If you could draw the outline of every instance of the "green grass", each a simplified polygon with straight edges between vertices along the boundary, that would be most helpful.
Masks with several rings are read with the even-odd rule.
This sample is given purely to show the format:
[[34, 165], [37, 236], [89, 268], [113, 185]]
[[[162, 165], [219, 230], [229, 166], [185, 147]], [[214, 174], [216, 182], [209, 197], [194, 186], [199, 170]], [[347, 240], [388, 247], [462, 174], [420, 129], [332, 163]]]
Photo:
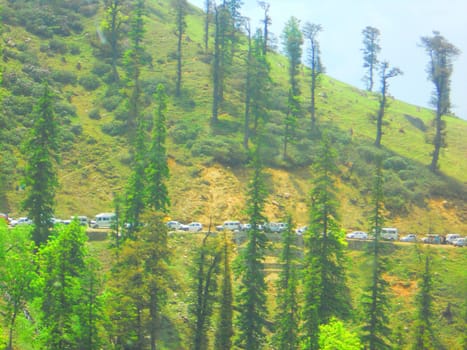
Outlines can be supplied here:
[[[234, 217], [244, 219], [242, 200], [248, 175], [243, 165], [233, 167], [216, 163], [212, 155], [216, 151], [211, 144], [211, 155], [194, 157], [190, 147], [213, 139], [234, 142], [241, 148], [243, 117], [244, 50], [246, 43], [242, 41], [234, 61], [234, 75], [227, 78], [225, 86], [226, 101], [220, 110], [220, 122], [215, 126], [210, 126], [212, 91], [210, 57], [204, 53], [204, 18], [201, 11], [193, 9], [188, 13], [186, 36], [183, 45], [183, 78], [181, 99], [170, 96], [167, 114], [169, 139], [167, 143], [172, 175], [168, 185], [172, 199], [172, 217], [187, 220], [195, 220], [220, 222]], [[433, 116], [432, 111], [391, 99], [386, 114], [382, 144], [387, 156], [400, 156], [410, 164], [409, 176], [416, 184], [412, 186], [406, 178], [400, 185], [415, 196], [423, 196], [424, 203], [414, 201], [410, 196], [402, 198], [407, 203], [408, 213], [389, 212], [390, 222], [405, 231], [418, 230], [420, 234], [428, 230], [466, 232], [464, 193], [467, 180], [467, 163], [462, 161], [467, 153], [467, 121], [445, 116], [447, 127], [447, 148], [442, 151], [440, 162], [443, 177], [435, 177], [425, 171], [431, 159], [432, 145], [426, 143]], [[125, 136], [111, 137], [100, 129], [114, 120], [114, 113], [105, 111], [100, 104], [108, 87], [103, 83], [96, 91], [88, 92], [78, 84], [74, 86], [56, 86], [60, 95], [71, 94], [71, 102], [77, 109], [78, 116], [70, 122], [83, 126], [83, 134], [76, 138], [72, 148], [63, 154], [59, 170], [60, 190], [57, 199], [57, 216], [66, 217], [76, 214], [93, 216], [98, 212], [112, 210], [113, 194], [122, 193], [128, 174], [128, 145]], [[378, 110], [378, 95], [357, 89], [327, 76], [322, 76], [317, 99], [317, 111], [319, 124], [335, 129], [341, 164], [340, 194], [342, 225], [347, 228], [365, 228], [367, 224], [365, 217], [369, 202], [367, 189], [371, 181], [372, 164], [365, 162], [356, 150], [371, 144], [375, 135], [375, 123], [371, 117]], [[282, 207], [292, 208], [295, 221], [305, 224], [307, 220], [306, 205], [310, 186], [308, 165], [313, 156], [314, 140], [308, 141], [309, 116], [305, 114], [300, 121], [298, 133], [303, 144], [290, 145], [294, 163], [283, 162], [280, 154], [288, 78], [287, 60], [284, 56], [272, 52], [268, 54], [273, 81], [270, 120], [267, 128], [271, 131], [269, 155], [271, 186], [266, 214], [273, 220], [283, 216]], [[143, 81], [165, 82], [169, 95], [174, 89], [176, 62], [173, 55], [176, 49], [175, 22], [174, 12], [167, 1], [148, 1], [149, 11], [145, 19], [146, 33], [144, 43], [153, 60], [152, 65], [143, 68]], [[96, 16], [83, 19], [84, 32], [62, 39], [80, 46], [80, 55], [48, 55], [39, 51], [39, 47], [47, 41], [27, 32], [20, 26], [5, 25], [4, 37], [10, 37], [19, 44], [29, 37], [28, 51], [36, 53], [40, 59], [41, 66], [74, 72], [79, 78], [90, 73], [94, 64], [102, 59], [95, 56], [97, 39], [96, 30], [104, 15], [101, 7]], [[15, 144], [13, 148], [19, 165], [11, 180], [7, 203], [3, 209], [18, 217], [21, 213], [20, 205], [25, 193], [13, 191], [21, 179], [25, 159]], [[300, 78], [303, 108], [306, 113], [309, 99], [309, 71], [303, 68]], [[21, 70], [23, 64], [13, 59], [4, 64], [7, 70]], [[186, 137], [176, 143], [173, 136], [182, 126], [186, 128]], [[89, 112], [96, 108], [100, 110], [101, 120], [89, 119]], [[152, 116], [153, 104], [145, 109], [145, 115]], [[392, 176], [400, 176], [398, 171], [388, 170]], [[124, 69], [120, 66], [120, 75], [124, 77]], [[214, 44], [211, 36], [210, 47]]]

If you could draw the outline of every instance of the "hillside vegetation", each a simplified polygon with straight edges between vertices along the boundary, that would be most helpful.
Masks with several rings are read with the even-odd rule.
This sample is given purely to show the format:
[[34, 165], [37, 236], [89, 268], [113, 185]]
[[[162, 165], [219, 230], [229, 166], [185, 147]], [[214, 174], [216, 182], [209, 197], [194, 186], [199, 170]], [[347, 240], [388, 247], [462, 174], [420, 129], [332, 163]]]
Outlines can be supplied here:
[[[29, 116], [39, 94], [41, 81], [48, 80], [57, 94], [56, 113], [60, 116], [62, 135], [59, 174], [60, 188], [57, 200], [56, 216], [84, 215], [93, 216], [98, 212], [112, 210], [114, 196], [122, 193], [129, 171], [130, 154], [124, 126], [127, 91], [110, 78], [110, 66], [105, 58], [107, 40], [100, 28], [104, 16], [102, 3], [97, 1], [65, 1], [61, 4], [34, 6], [34, 2], [2, 1], [3, 77], [2, 87], [3, 107], [0, 124], [2, 183], [0, 210], [17, 217], [22, 214], [24, 159], [21, 146], [31, 124]], [[466, 232], [467, 122], [454, 116], [446, 116], [447, 147], [443, 149], [440, 161], [441, 173], [436, 175], [427, 170], [433, 145], [426, 143], [432, 132], [433, 111], [391, 99], [385, 118], [382, 150], [374, 149], [375, 117], [378, 107], [378, 94], [366, 92], [323, 75], [318, 91], [317, 110], [320, 127], [332, 134], [339, 152], [341, 220], [344, 228], [367, 228], [368, 196], [376, 154], [383, 153], [386, 180], [385, 189], [388, 224], [399, 227], [403, 232], [434, 233]], [[149, 121], [153, 113], [153, 94], [158, 83], [164, 83], [169, 94], [168, 119], [168, 148], [171, 177], [168, 185], [172, 204], [170, 217], [183, 221], [221, 222], [227, 219], [244, 219], [245, 185], [248, 177], [247, 152], [242, 146], [245, 68], [244, 61], [245, 39], [241, 44], [226, 80], [225, 97], [217, 125], [210, 124], [212, 96], [210, 54], [203, 51], [203, 15], [200, 9], [190, 8], [186, 19], [187, 25], [183, 45], [183, 76], [181, 97], [174, 97], [176, 66], [175, 12], [168, 1], [147, 1], [148, 8], [144, 43], [149, 63], [143, 67], [142, 82], [145, 99], [145, 113]], [[308, 112], [301, 119], [287, 159], [282, 158], [283, 121], [286, 113], [288, 71], [286, 58], [273, 51], [268, 54], [273, 82], [268, 114], [266, 158], [269, 194], [266, 211], [270, 221], [279, 220], [289, 210], [298, 224], [306, 224], [310, 166], [317, 146], [310, 134]], [[307, 110], [309, 95], [309, 71], [302, 66], [300, 78], [303, 110]], [[120, 64], [119, 73], [124, 81], [125, 71]]]

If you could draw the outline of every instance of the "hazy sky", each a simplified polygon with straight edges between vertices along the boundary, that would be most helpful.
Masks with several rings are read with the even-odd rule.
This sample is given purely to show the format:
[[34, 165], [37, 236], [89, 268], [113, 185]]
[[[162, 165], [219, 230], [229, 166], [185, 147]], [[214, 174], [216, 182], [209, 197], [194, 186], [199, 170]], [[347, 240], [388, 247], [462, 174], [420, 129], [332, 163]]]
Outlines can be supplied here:
[[[323, 30], [318, 37], [321, 47], [323, 64], [326, 68], [326, 73], [332, 77], [361, 88], [366, 88], [362, 79], [364, 74], [362, 52], [362, 29], [368, 25], [378, 28], [381, 33], [380, 38], [381, 52], [379, 56], [380, 60], [387, 60], [391, 66], [398, 66], [405, 74], [391, 79], [389, 92], [398, 99], [421, 106], [428, 106], [434, 86], [427, 79], [426, 68], [428, 61], [428, 56], [420, 45], [420, 36], [431, 36], [433, 30], [439, 31], [446, 39], [463, 51], [454, 63], [451, 98], [453, 112], [463, 119], [467, 119], [467, 0], [319, 0], [266, 0], [270, 5], [270, 15], [272, 19], [271, 30], [278, 39], [279, 48], [282, 49], [280, 39], [284, 24], [292, 16], [298, 17], [302, 24], [309, 22], [323, 25]], [[243, 15], [250, 18], [253, 27], [260, 26], [262, 11], [255, 0], [245, 0], [241, 11]], [[202, 8], [206, 0], [188, 0], [192, 3]]]

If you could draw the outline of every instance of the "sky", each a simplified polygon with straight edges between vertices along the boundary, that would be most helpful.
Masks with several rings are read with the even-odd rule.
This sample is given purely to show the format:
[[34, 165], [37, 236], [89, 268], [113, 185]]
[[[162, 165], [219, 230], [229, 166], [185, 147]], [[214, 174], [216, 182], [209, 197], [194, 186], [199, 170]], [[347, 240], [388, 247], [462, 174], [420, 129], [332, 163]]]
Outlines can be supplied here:
[[[387, 61], [391, 67], [398, 67], [403, 71], [403, 75], [390, 79], [389, 93], [397, 99], [420, 106], [429, 107], [434, 85], [427, 79], [426, 69], [428, 62], [428, 56], [420, 44], [422, 36], [431, 36], [434, 29], [461, 50], [461, 54], [456, 58], [452, 75], [451, 94], [452, 111], [459, 117], [467, 120], [467, 0], [309, 0], [264, 0], [270, 4], [270, 16], [272, 20], [271, 31], [278, 40], [278, 48], [282, 50], [280, 39], [284, 24], [293, 16], [299, 19], [302, 24], [308, 22], [322, 25], [323, 31], [318, 35], [322, 56], [322, 61], [329, 76], [363, 89], [365, 89], [362, 47], [362, 30], [368, 25], [379, 29], [381, 51], [379, 55], [380, 61]], [[263, 13], [256, 0], [244, 0], [241, 12], [245, 17], [249, 17], [253, 28], [259, 27]], [[203, 9], [205, 0], [188, 0], [195, 5]], [[380, 88], [378, 83], [375, 88]]]

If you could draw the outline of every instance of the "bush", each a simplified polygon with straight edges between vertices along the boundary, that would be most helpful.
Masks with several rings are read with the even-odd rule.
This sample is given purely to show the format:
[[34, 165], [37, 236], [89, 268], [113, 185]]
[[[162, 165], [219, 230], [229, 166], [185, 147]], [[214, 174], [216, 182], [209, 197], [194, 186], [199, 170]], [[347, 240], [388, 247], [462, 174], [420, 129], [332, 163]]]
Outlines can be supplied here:
[[49, 70], [33, 65], [27, 65], [23, 66], [22, 71], [32, 78], [35, 82], [41, 83], [45, 80], [48, 80], [48, 76], [49, 77], [51, 72]]
[[190, 123], [192, 124], [186, 123], [188, 124], [179, 124], [173, 127], [169, 132], [170, 135], [173, 139], [176, 144], [185, 144], [190, 149], [193, 144], [194, 140], [198, 137], [200, 130], [199, 126], [195, 123]]
[[48, 46], [49, 48], [52, 52], [64, 55], [65, 54], [68, 52], [68, 47], [65, 41], [58, 39], [54, 39], [56, 38], [49, 40], [49, 44]]
[[62, 84], [66, 84], [75, 85], [77, 82], [77, 75], [73, 72], [65, 70], [62, 70], [58, 71], [53, 71], [51, 75], [52, 79], [57, 82]]
[[99, 79], [94, 75], [90, 74], [88, 75], [82, 76], [79, 80], [79, 84], [89, 91], [92, 91], [96, 89], [100, 86], [100, 84]]
[[387, 159], [383, 162], [383, 167], [386, 169], [391, 169], [397, 171], [399, 171], [407, 169], [408, 165], [407, 161], [403, 158], [398, 156], [394, 156]]
[[73, 105], [67, 102], [63, 101], [60, 101], [55, 104], [55, 112], [58, 116], [63, 118], [66, 117], [76, 117], [77, 115], [77, 108]]
[[73, 55], [79, 55], [81, 52], [79, 45], [75, 44], [71, 43], [73, 44], [69, 44], [70, 53]]
[[122, 135], [125, 133], [126, 127], [126, 123], [124, 122], [116, 120], [103, 125], [102, 124], [101, 131], [111, 136], [115, 136]]
[[98, 120], [101, 119], [101, 115], [100, 114], [99, 109], [94, 109], [89, 112], [89, 118], [94, 120]]
[[110, 72], [112, 68], [111, 65], [103, 62], [98, 62], [93, 66], [92, 71], [92, 73], [98, 76], [102, 76], [101, 77]]
[[113, 96], [111, 96], [103, 99], [102, 101], [102, 105], [106, 110], [110, 112], [116, 109], [119, 105], [122, 99], [122, 97], [117, 95]]
[[248, 157], [240, 142], [226, 138], [221, 137], [217, 137], [213, 139], [207, 138], [196, 141], [192, 147], [192, 154], [196, 157], [212, 157], [213, 160], [225, 165], [234, 166], [243, 164], [247, 161]]

